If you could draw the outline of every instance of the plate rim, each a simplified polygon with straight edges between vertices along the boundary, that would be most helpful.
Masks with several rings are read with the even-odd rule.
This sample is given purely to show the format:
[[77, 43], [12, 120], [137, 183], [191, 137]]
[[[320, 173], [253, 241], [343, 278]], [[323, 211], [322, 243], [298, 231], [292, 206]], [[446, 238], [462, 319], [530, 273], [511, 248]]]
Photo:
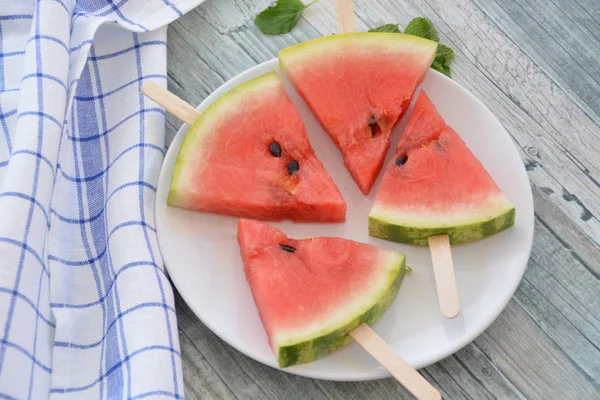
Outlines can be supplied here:
[[[419, 364], [413, 365], [417, 370], [434, 364], [459, 351], [472, 342], [492, 325], [509, 303], [523, 278], [532, 250], [534, 230], [535, 211], [531, 186], [531, 181], [527, 179], [528, 190], [526, 194], [531, 207], [531, 216], [526, 222], [530, 232], [527, 243], [527, 259], [521, 269], [519, 276], [510, 288], [510, 296], [498, 303], [496, 312], [486, 313], [482, 319], [481, 326], [451, 345], [444, 351], [440, 352]], [[179, 294], [196, 317], [213, 333], [221, 340], [246, 356], [262, 364], [277, 370], [292, 374], [320, 380], [339, 381], [367, 381], [387, 378], [392, 375], [385, 369], [374, 369], [372, 373], [359, 376], [354, 375], [345, 377], [333, 376], [313, 371], [309, 368], [297, 369], [293, 367], [283, 368], [278, 367], [273, 356], [273, 362], [269, 363], [254, 357], [229, 340], [207, 320], [203, 318], [188, 299], [188, 295], [178, 290]], [[277, 58], [273, 58], [253, 66], [233, 76], [208, 95], [201, 103], [194, 108], [198, 110], [211, 104], [223, 94], [216, 95], [241, 75], [251, 76], [238, 84], [251, 80], [257, 70], [268, 69], [272, 71], [280, 72]], [[431, 69], [427, 73], [438, 75], [437, 77], [446, 80], [455, 88], [479, 104], [491, 118], [496, 120], [518, 153], [518, 149], [514, 140], [498, 119], [480, 99], [457, 82], [435, 70]], [[160, 169], [154, 206], [154, 215], [156, 223], [157, 242], [162, 255], [164, 254], [160, 238], [160, 230], [157, 217], [158, 209], [162, 206], [158, 194], [165, 171], [166, 161], [168, 154], [173, 151], [174, 146], [170, 145], [165, 154], [163, 163]], [[170, 144], [175, 142], [181, 135], [185, 135], [190, 125], [183, 122]], [[173, 284], [177, 288], [176, 278], [171, 274], [164, 256], [163, 261], [166, 270]], [[521, 159], [520, 167], [527, 177], [525, 166]]]

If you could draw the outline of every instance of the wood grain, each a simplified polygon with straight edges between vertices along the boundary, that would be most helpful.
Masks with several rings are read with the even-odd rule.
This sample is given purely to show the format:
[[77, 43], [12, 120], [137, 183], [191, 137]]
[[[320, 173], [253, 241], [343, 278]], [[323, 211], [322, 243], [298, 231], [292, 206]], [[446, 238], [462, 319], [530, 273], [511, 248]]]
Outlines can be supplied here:
[[[594, 17], [593, 11], [599, 12], [600, 8], [598, 2], [590, 1], [556, 0], [498, 0], [494, 1], [478, 0], [475, 2], [502, 28], [504, 32], [560, 85], [574, 102], [588, 113], [596, 123], [600, 123], [600, 48], [600, 21]], [[518, 40], [524, 32], [531, 39], [526, 41]]]
[[[482, 100], [501, 121], [518, 146], [532, 183], [536, 213], [534, 242], [530, 263], [513, 299], [497, 320], [476, 340], [452, 356], [420, 371], [447, 399], [597, 399], [600, 388], [600, 124], [600, 7], [597, 0], [355, 0], [356, 28], [359, 32], [387, 23], [399, 23], [402, 28], [415, 16], [428, 16], [439, 29], [441, 40], [457, 52], [452, 77]], [[277, 51], [293, 43], [337, 32], [335, 0], [321, 0], [308, 8], [291, 34], [266, 37], [252, 24], [253, 17], [273, 1], [209, 0], [171, 25], [168, 32], [168, 89], [195, 106], [226, 81], [246, 69], [276, 56]], [[392, 379], [353, 383], [326, 382], [293, 376], [261, 365], [236, 351], [212, 334], [177, 296], [177, 307], [187, 397], [191, 399], [411, 399], [411, 395]], [[167, 141], [171, 140], [181, 123], [171, 116], [167, 116]]]
[[354, 0], [335, 0], [336, 8], [336, 15], [338, 23], [338, 32], [342, 34], [355, 32], [356, 28], [355, 18], [354, 11]]
[[441, 400], [441, 394], [410, 365], [395, 353], [393, 349], [365, 323], [362, 323], [348, 334], [383, 366], [387, 369], [394, 378], [405, 388], [419, 400]]
[[142, 87], [142, 91], [145, 96], [149, 98], [162, 107], [169, 113], [176, 117], [183, 122], [192, 125], [199, 116], [200, 114], [197, 110], [188, 103], [159, 85], [153, 82], [147, 82]]
[[440, 312], [445, 318], [454, 318], [460, 313], [460, 303], [453, 262], [449, 236], [445, 234], [432, 236], [428, 238], [429, 247], [431, 254]]

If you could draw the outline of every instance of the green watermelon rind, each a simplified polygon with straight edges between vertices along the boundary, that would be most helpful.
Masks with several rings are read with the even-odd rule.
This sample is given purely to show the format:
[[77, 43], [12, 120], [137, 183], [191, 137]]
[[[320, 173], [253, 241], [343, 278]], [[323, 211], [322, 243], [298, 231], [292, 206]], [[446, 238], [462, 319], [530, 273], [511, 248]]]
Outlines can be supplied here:
[[434, 227], [430, 226], [404, 225], [394, 222], [390, 222], [392, 218], [388, 218], [380, 213], [376, 216], [372, 214], [369, 217], [369, 234], [374, 237], [401, 243], [424, 246], [428, 245], [428, 237], [443, 234], [448, 234], [451, 244], [459, 244], [472, 242], [497, 233], [507, 229], [513, 226], [515, 222], [515, 206], [504, 209], [491, 218], [482, 219], [469, 221], [458, 225]]
[[276, 72], [269, 72], [252, 79], [241, 84], [232, 89], [220, 97], [209, 106], [194, 122], [187, 132], [178, 153], [173, 172], [167, 202], [168, 206], [177, 206], [180, 190], [185, 187], [187, 181], [184, 176], [187, 169], [187, 161], [197, 159], [199, 151], [202, 146], [202, 142], [210, 135], [211, 129], [203, 129], [205, 124], [210, 124], [211, 120], [219, 120], [219, 114], [227, 114], [228, 109], [236, 109], [236, 103], [252, 92], [276, 84], [281, 84], [280, 80], [277, 76]]
[[384, 287], [379, 292], [379, 297], [375, 298], [368, 309], [362, 311], [359, 315], [348, 320], [336, 328], [320, 335], [315, 335], [304, 340], [279, 347], [277, 352], [278, 364], [282, 368], [314, 361], [348, 344], [353, 340], [348, 334], [362, 323], [371, 325], [379, 319], [391, 304], [395, 298], [407, 271], [405, 256], [401, 253], [395, 253], [394, 259], [388, 262], [394, 263], [388, 267], [389, 277]]
[[367, 44], [374, 47], [380, 47], [383, 51], [387, 51], [395, 46], [399, 46], [404, 50], [409, 50], [413, 52], [421, 52], [425, 54], [430, 58], [427, 65], [432, 62], [436, 52], [437, 42], [411, 35], [395, 33], [381, 32], [353, 32], [316, 38], [287, 47], [279, 52], [279, 66], [282, 71], [287, 74], [286, 64], [297, 62], [301, 64], [309, 62], [311, 57], [319, 57], [321, 53], [328, 53], [332, 48], [328, 46], [334, 46], [338, 45], [343, 46], [352, 43], [363, 45]]

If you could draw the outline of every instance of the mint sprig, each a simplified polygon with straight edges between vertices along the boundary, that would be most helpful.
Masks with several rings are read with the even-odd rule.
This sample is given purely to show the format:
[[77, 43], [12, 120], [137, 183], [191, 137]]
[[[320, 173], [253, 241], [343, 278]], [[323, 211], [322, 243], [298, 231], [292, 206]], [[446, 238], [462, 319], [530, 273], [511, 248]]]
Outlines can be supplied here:
[[450, 64], [453, 62], [455, 54], [452, 49], [442, 44], [438, 44], [437, 52], [433, 62], [432, 61], [431, 67], [449, 77], [451, 76]]
[[256, 16], [255, 21], [256, 26], [265, 34], [275, 35], [289, 33], [296, 25], [303, 11], [318, 0], [315, 0], [306, 5], [298, 0], [277, 0], [276, 4], [264, 10]]
[[434, 41], [439, 43], [439, 36], [437, 30], [431, 20], [427, 18], [421, 17], [416, 17], [410, 21], [406, 28], [405, 27], [404, 33], [407, 34], [420, 37]]
[[398, 24], [385, 24], [383, 25], [369, 30], [369, 32], [382, 32], [397, 33], [401, 33], [400, 28], [399, 30]]
[[[439, 34], [432, 21], [427, 18], [422, 17], [418, 17], [411, 20], [404, 31], [405, 34], [416, 36], [431, 40], [439, 43]], [[442, 44], [438, 44], [437, 53], [430, 67], [451, 78], [451, 71], [450, 66], [454, 59], [455, 54], [452, 49]], [[379, 27], [369, 30], [369, 32], [387, 32], [402, 33], [395, 24], [386, 24]], [[386, 30], [391, 26], [395, 26], [397, 30]]]

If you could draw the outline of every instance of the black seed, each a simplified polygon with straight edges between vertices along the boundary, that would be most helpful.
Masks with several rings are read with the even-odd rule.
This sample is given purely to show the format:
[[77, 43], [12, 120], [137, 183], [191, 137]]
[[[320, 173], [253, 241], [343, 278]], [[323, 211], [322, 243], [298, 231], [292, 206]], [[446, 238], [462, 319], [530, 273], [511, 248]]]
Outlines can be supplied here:
[[397, 166], [401, 166], [405, 164], [408, 158], [407, 155], [403, 155], [397, 159], [395, 163]]
[[381, 133], [381, 129], [377, 123], [375, 126], [376, 127], [371, 127], [371, 133], [372, 137], [376, 136], [377, 134]]
[[281, 146], [275, 141], [274, 141], [270, 143], [269, 148], [270, 151], [273, 156], [277, 157], [281, 157]]
[[300, 168], [298, 162], [294, 160], [293, 160], [289, 162], [287, 168], [289, 174], [291, 175], [300, 170], [298, 169]]
[[381, 132], [381, 129], [378, 123], [378, 119], [374, 116], [370, 116], [368, 120], [368, 125], [371, 129], [371, 136], [375, 136]]
[[282, 250], [292, 253], [294, 253], [296, 250], [297, 249], [292, 246], [283, 244], [281, 244], [279, 245]]

